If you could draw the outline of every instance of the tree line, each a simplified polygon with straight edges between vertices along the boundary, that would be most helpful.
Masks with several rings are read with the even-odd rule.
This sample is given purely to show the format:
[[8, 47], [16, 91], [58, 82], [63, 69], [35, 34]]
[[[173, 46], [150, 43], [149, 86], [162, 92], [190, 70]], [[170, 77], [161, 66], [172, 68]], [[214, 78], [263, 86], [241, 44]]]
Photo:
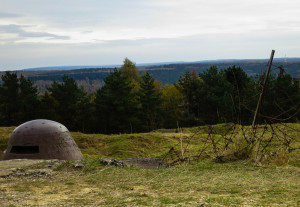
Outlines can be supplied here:
[[[245, 125], [251, 123], [264, 76], [249, 76], [239, 67], [233, 66], [219, 70], [215, 65], [205, 71], [198, 74], [194, 71], [186, 71], [174, 85], [164, 85], [155, 79], [148, 73], [139, 74], [135, 64], [126, 58], [122, 66], [109, 74], [104, 80], [104, 85], [95, 93], [87, 93], [83, 88], [78, 86], [74, 79], [64, 75], [61, 82], [53, 82], [44, 94], [39, 95], [37, 90], [32, 81], [22, 76], [18, 77], [16, 73], [6, 72], [2, 77], [2, 83], [0, 87], [0, 126], [14, 126], [33, 119], [48, 119], [60, 122], [73, 131], [79, 131], [89, 133], [103, 133], [107, 134], [120, 133], [144, 132], [162, 128], [169, 128], [233, 122]], [[262, 107], [260, 111], [260, 122], [273, 121], [285, 121], [294, 122], [299, 120], [299, 109], [300, 103], [299, 82], [287, 74], [282, 73], [278, 74], [272, 73], [268, 79]]]

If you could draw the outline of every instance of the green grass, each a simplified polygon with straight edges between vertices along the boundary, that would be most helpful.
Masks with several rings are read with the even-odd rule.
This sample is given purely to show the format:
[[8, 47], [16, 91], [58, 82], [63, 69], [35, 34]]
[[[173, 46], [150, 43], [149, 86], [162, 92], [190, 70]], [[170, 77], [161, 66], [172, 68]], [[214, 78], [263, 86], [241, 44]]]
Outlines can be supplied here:
[[0, 155], [1, 157], [3, 152], [7, 147], [8, 141], [10, 136], [12, 132], [15, 127], [0, 127]]
[[87, 157], [99, 156], [104, 157], [124, 158], [133, 157], [158, 157], [162, 156], [164, 152], [168, 151], [172, 146], [177, 144], [176, 135], [178, 138], [178, 134], [172, 133], [164, 133], [155, 132], [151, 133], [133, 134], [109, 135], [93, 134], [71, 133], [77, 143], [83, 154]]

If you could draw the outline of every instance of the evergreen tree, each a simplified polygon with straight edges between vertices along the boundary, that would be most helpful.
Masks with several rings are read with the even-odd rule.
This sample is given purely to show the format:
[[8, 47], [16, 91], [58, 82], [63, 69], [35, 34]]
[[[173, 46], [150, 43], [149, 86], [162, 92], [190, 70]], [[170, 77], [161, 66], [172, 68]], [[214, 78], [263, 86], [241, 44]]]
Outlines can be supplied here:
[[218, 68], [216, 66], [212, 66], [207, 70], [199, 74], [204, 82], [203, 87], [204, 95], [203, 93], [204, 103], [202, 106], [203, 111], [202, 116], [204, 118], [204, 122], [208, 124], [223, 123], [232, 121], [232, 116], [233, 112], [232, 109], [232, 105], [234, 105], [234, 101], [232, 100], [231, 93], [232, 89], [233, 91], [233, 86], [226, 80], [224, 70], [218, 71]]
[[255, 96], [256, 92], [255, 85], [256, 84], [253, 79], [246, 74], [240, 67], [232, 66], [224, 70], [226, 80], [231, 84], [232, 88], [229, 92], [230, 96], [232, 100], [232, 105], [230, 109], [232, 113], [232, 118], [231, 118], [233, 122], [243, 124], [250, 124], [253, 117], [253, 114], [251, 110], [255, 108], [257, 100]]
[[59, 115], [56, 111], [56, 110], [58, 107], [58, 101], [52, 96], [50, 94], [47, 90], [43, 95], [39, 97], [40, 102], [41, 104], [39, 112], [40, 117], [44, 119], [55, 120], [59, 121]]
[[185, 119], [183, 123], [184, 126], [190, 126], [194, 125], [199, 122], [201, 115], [202, 111], [203, 99], [203, 82], [201, 78], [196, 75], [194, 70], [192, 73], [190, 71], [186, 71], [184, 75], [180, 77], [176, 86], [182, 94], [183, 96], [183, 103], [181, 104], [184, 109], [185, 117]]
[[139, 99], [141, 106], [141, 112], [142, 118], [141, 118], [148, 131], [150, 131], [157, 128], [161, 126], [161, 118], [162, 112], [161, 103], [162, 101], [161, 96], [161, 92], [155, 89], [154, 78], [153, 80], [152, 76], [147, 72], [142, 75], [141, 83], [140, 81]]
[[80, 103], [81, 98], [85, 96], [86, 92], [81, 88], [79, 88], [74, 79], [64, 75], [62, 79], [64, 79], [62, 83], [55, 82], [47, 89], [50, 93], [50, 95], [54, 98], [55, 102], [54, 109], [58, 118], [56, 121], [60, 122], [67, 126], [70, 129], [76, 129], [77, 115], [76, 117], [77, 111], [81, 106], [77, 104]]
[[[299, 85], [299, 81], [295, 80], [288, 74], [282, 74], [278, 75], [274, 73], [271, 73], [267, 81], [264, 94], [261, 108], [260, 113], [261, 114], [260, 121], [270, 121], [274, 122], [287, 121], [297, 121], [297, 113], [299, 113], [300, 100]], [[260, 79], [264, 78], [262, 76]]]
[[176, 85], [179, 90], [182, 94], [184, 98], [183, 100], [184, 102], [182, 103], [184, 108], [185, 114], [189, 115], [191, 111], [190, 103], [192, 99], [192, 92], [193, 90], [191, 88], [192, 76], [190, 72], [191, 71], [186, 71], [183, 76], [180, 77], [177, 84]]
[[2, 77], [3, 84], [0, 87], [0, 115], [1, 125], [5, 125], [7, 126], [11, 125], [15, 125], [19, 123], [18, 118], [18, 114], [19, 108], [18, 104], [19, 86], [17, 74], [15, 73], [6, 72]]
[[32, 81], [29, 80], [22, 76], [18, 78], [16, 73], [6, 72], [2, 77], [3, 84], [0, 87], [0, 121], [2, 125], [17, 125], [35, 118], [38, 116], [37, 111], [39, 105], [37, 92], [37, 88], [33, 85]]
[[113, 133], [127, 133], [132, 132], [138, 130], [139, 126], [137, 115], [138, 106], [136, 94], [133, 90], [133, 86], [132, 82], [122, 75], [120, 70], [115, 69], [109, 76], [104, 79], [104, 86], [100, 89], [97, 92], [95, 101], [98, 118], [99, 128], [101, 132], [110, 134]]
[[38, 93], [37, 87], [34, 86], [32, 81], [26, 78], [22, 75], [19, 79], [19, 96], [18, 100], [19, 104], [19, 119], [22, 123], [23, 122], [34, 119], [34, 118], [39, 117], [38, 110], [39, 106]]

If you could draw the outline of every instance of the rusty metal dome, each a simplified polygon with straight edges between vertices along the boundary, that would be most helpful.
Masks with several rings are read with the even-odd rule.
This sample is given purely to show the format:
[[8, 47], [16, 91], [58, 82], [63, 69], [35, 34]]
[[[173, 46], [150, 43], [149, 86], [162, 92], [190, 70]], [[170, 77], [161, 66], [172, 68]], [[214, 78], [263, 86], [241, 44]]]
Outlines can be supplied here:
[[67, 128], [63, 125], [57, 122], [49, 120], [42, 119], [38, 119], [27, 122], [19, 126], [13, 131], [8, 143], [8, 149], [3, 153], [2, 160], [19, 159], [48, 159], [71, 160], [78, 160], [83, 158], [82, 154]]

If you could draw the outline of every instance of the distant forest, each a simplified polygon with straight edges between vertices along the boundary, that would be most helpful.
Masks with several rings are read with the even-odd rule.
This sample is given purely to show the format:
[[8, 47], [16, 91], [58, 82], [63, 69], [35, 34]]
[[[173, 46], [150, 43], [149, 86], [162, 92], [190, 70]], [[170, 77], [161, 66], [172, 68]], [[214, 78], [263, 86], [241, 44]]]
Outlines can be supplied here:
[[[139, 70], [133, 62], [126, 58], [121, 68], [109, 69], [91, 69], [64, 71], [27, 71], [23, 74], [12, 72], [2, 73], [0, 87], [0, 126], [15, 126], [27, 121], [35, 119], [48, 119], [57, 121], [67, 126], [70, 130], [91, 133], [103, 133], [108, 134], [121, 133], [146, 132], [161, 128], [173, 128], [222, 123], [235, 123], [246, 125], [251, 123], [259, 94], [261, 89], [267, 63], [263, 61], [254, 63], [243, 63], [245, 68], [227, 63], [220, 63], [213, 66], [202, 64], [179, 64], [147, 67]], [[287, 71], [293, 70], [294, 77], [299, 75], [298, 64], [281, 65], [281, 62], [275, 61], [267, 83], [262, 106], [259, 112], [259, 123], [278, 122], [297, 122], [300, 118], [299, 112], [300, 108], [300, 84], [298, 79], [291, 76]], [[43, 93], [39, 93], [38, 86], [33, 83], [44, 80], [45, 88]], [[97, 85], [97, 87], [87, 89], [82, 84], [80, 87], [80, 80]]]
[[[211, 61], [195, 63], [179, 63], [149, 66], [144, 66], [138, 67], [138, 72], [140, 76], [146, 71], [156, 80], [161, 82], [163, 84], [173, 84], [177, 82], [180, 76], [184, 75], [185, 71], [190, 71], [191, 73], [194, 69], [197, 73], [203, 72], [212, 66], [216, 66], [219, 70], [227, 68], [234, 65], [241, 68], [250, 76], [262, 75], [260, 74], [265, 70], [268, 60], [222, 60], [218, 61]], [[68, 67], [68, 70], [55, 70], [51, 71], [47, 70], [43, 71], [43, 70], [38, 71], [34, 70], [30, 71], [15, 71], [20, 77], [21, 73], [25, 77], [33, 81], [36, 86], [37, 86], [39, 93], [44, 93], [49, 86], [55, 81], [62, 82], [63, 75], [66, 75], [76, 81], [78, 85], [83, 87], [88, 93], [93, 93], [95, 92], [104, 85], [104, 78], [108, 76], [115, 68], [93, 68], [77, 69], [71, 70], [72, 67]], [[279, 58], [273, 60], [273, 71], [278, 74], [281, 69], [292, 76], [294, 78], [300, 78], [300, 58]], [[0, 78], [5, 72], [0, 73]]]

